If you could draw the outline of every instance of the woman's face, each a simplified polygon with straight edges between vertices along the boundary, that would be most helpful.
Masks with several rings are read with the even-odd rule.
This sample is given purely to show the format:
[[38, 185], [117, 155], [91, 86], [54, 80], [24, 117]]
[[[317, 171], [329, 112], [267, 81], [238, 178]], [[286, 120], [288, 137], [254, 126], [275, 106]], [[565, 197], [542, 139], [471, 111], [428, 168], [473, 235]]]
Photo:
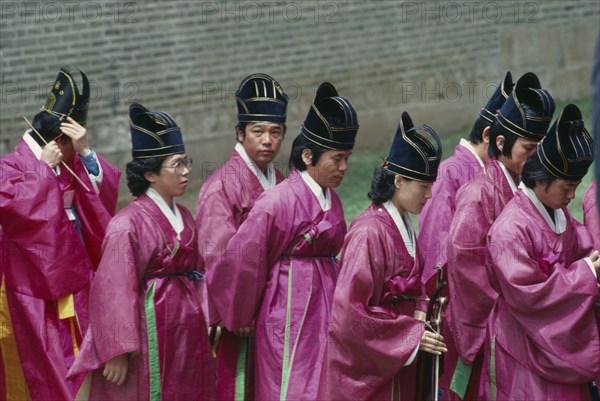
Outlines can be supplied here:
[[189, 174], [191, 170], [191, 163], [184, 153], [168, 156], [163, 163], [158, 174], [150, 172], [145, 173], [145, 178], [150, 182], [150, 186], [160, 194], [170, 207], [172, 205], [173, 199], [184, 194], [187, 188], [189, 179]]
[[397, 175], [394, 180], [396, 188], [391, 200], [401, 213], [405, 211], [414, 214], [419, 214], [423, 208], [427, 200], [431, 198], [432, 194], [431, 190], [433, 183], [410, 180], [398, 175]]

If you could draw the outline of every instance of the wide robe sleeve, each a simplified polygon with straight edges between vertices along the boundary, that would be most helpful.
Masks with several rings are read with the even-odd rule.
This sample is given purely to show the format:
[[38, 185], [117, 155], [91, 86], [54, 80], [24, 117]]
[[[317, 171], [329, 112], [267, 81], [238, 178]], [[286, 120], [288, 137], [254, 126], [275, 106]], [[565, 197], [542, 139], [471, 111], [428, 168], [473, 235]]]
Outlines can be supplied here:
[[206, 196], [201, 198], [198, 204], [197, 220], [198, 240], [198, 248], [202, 258], [205, 269], [210, 270], [219, 263], [228, 242], [236, 232], [237, 226], [234, 220], [234, 215], [232, 202], [228, 199], [224, 190], [215, 190]]
[[[328, 396], [338, 399], [370, 399], [403, 368], [418, 346], [424, 331], [423, 323], [406, 314], [397, 313], [393, 305], [381, 304], [388, 287], [384, 276], [385, 269], [395, 262], [390, 249], [386, 250], [385, 239], [365, 229], [350, 232], [346, 240], [342, 260], [342, 271], [337, 285], [332, 308], [332, 320], [329, 331], [329, 344], [327, 358], [327, 378]], [[400, 278], [396, 276], [395, 283], [398, 288]], [[405, 279], [414, 281], [414, 276]]]
[[144, 306], [139, 304], [140, 274], [144, 273], [144, 269], [150, 262], [147, 252], [140, 252], [137, 228], [128, 215], [116, 215], [110, 224], [102, 248], [102, 259], [91, 286], [89, 310], [90, 324], [85, 336], [81, 352], [69, 372], [70, 376], [99, 368], [107, 361], [119, 355], [141, 351], [139, 311]]
[[448, 277], [450, 290], [450, 311], [456, 345], [463, 363], [469, 365], [473, 363], [483, 345], [487, 320], [497, 297], [497, 293], [491, 286], [488, 279], [486, 267], [487, 247], [487, 233], [496, 217], [493, 212], [496, 208], [493, 197], [488, 196], [472, 183], [462, 187], [457, 196], [457, 208], [451, 227], [448, 240]]
[[577, 384], [589, 382], [600, 372], [600, 344], [596, 322], [592, 308], [593, 303], [598, 297], [596, 278], [585, 260], [581, 259], [567, 265], [560, 261], [559, 255], [547, 254], [536, 259], [531, 253], [539, 239], [532, 237], [523, 226], [514, 227], [512, 221], [494, 226], [490, 233], [490, 274], [495, 276], [503, 298], [504, 310], [498, 314], [502, 329], [497, 334], [498, 341], [518, 360], [538, 375], [550, 381], [568, 384]]
[[589, 187], [584, 196], [582, 204], [583, 207], [584, 221], [585, 226], [594, 239], [594, 248], [600, 251], [600, 221], [596, 197], [596, 184], [594, 183]]
[[[222, 261], [225, 249], [229, 240], [236, 232], [238, 225], [236, 224], [234, 210], [235, 205], [228, 197], [223, 185], [220, 181], [207, 183], [208, 187], [201, 190], [198, 203], [196, 221], [200, 265], [203, 272], [207, 272], [213, 269]], [[217, 324], [221, 320], [216, 309], [212, 303], [207, 300], [207, 319], [209, 319], [209, 324]], [[210, 292], [214, 290], [209, 288], [207, 279], [206, 284], [206, 291]]]
[[76, 230], [64, 211], [63, 198], [58, 178], [44, 161], [21, 164], [11, 156], [0, 159], [0, 223], [3, 233], [3, 258], [9, 258], [16, 262], [9, 264], [15, 268], [8, 274], [13, 278], [6, 285], [22, 293], [48, 300], [56, 300], [79, 290], [89, 283], [90, 270], [81, 268], [81, 260], [87, 259], [86, 251], [77, 234]]
[[259, 308], [266, 284], [269, 269], [282, 254], [285, 249], [289, 244], [285, 241], [293, 217], [279, 211], [278, 202], [262, 202], [255, 205], [244, 222], [228, 242], [225, 250], [225, 254], [219, 263], [207, 273], [207, 282], [209, 290], [209, 302], [216, 310], [226, 328], [232, 331], [240, 328], [250, 326]]
[[443, 178], [438, 182], [435, 183], [431, 199], [426, 204], [419, 216], [419, 227], [418, 242], [424, 264], [422, 281], [426, 283], [436, 274], [435, 265], [445, 266], [447, 261], [447, 255], [448, 237], [450, 228], [455, 211], [455, 198], [458, 182], [447, 178]]
[[106, 228], [115, 212], [117, 203], [120, 171], [101, 157], [96, 155], [102, 168], [103, 174], [102, 182], [96, 190], [91, 181], [88, 173], [80, 159], [75, 162], [74, 169], [79, 177], [88, 187], [91, 191], [87, 191], [82, 187], [78, 187], [76, 194], [76, 206], [79, 216], [82, 221], [82, 234], [85, 242], [89, 257], [95, 269], [98, 267], [101, 257], [101, 250]]

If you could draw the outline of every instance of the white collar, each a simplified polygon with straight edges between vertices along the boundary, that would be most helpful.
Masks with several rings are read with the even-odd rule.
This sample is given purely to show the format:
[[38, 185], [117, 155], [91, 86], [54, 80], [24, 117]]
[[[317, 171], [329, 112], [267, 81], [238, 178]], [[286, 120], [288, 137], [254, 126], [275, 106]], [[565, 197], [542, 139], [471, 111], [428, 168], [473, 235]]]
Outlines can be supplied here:
[[240, 155], [247, 165], [249, 169], [253, 172], [259, 181], [264, 190], [271, 188], [276, 185], [276, 178], [275, 169], [273, 163], [269, 163], [267, 167], [267, 176], [263, 173], [261, 169], [251, 160], [244, 148], [242, 144], [238, 142], [235, 146], [235, 151]]
[[177, 238], [180, 239], [180, 234], [183, 230], [184, 226], [183, 224], [183, 220], [176, 203], [173, 201], [174, 208], [172, 209], [169, 207], [161, 195], [153, 188], [149, 187], [146, 191], [146, 195], [156, 204], [168, 220], [177, 234]]
[[461, 146], [462, 146], [471, 152], [474, 156], [482, 168], [484, 167], [484, 163], [482, 159], [480, 158], [472, 144], [468, 141], [463, 138], [461, 138], [459, 144]]
[[32, 130], [27, 130], [22, 137], [24, 141], [29, 147], [32, 152], [38, 160], [41, 160], [42, 149], [32, 136], [31, 134]]
[[392, 218], [401, 234], [407, 250], [412, 257], [416, 256], [415, 255], [415, 243], [414, 230], [412, 226], [412, 222], [407, 212], [401, 215], [396, 207], [391, 200], [389, 200], [382, 204], [386, 209]]
[[324, 191], [319, 184], [310, 176], [309, 172], [305, 170], [300, 173], [302, 178], [311, 190], [315, 195], [323, 211], [327, 211], [331, 208], [331, 204], [330, 189], [326, 188]]
[[548, 209], [544, 205], [539, 199], [534, 191], [522, 183], [518, 186], [523, 192], [531, 201], [538, 210], [549, 226], [555, 233], [560, 234], [564, 233], [566, 229], [566, 217], [562, 209], [553, 209], [554, 212], [555, 222], [554, 222], [549, 214]]
[[498, 164], [499, 164], [509, 184], [513, 194], [515, 194], [517, 190], [517, 186], [512, 177], [506, 168], [503, 163], [498, 160]]

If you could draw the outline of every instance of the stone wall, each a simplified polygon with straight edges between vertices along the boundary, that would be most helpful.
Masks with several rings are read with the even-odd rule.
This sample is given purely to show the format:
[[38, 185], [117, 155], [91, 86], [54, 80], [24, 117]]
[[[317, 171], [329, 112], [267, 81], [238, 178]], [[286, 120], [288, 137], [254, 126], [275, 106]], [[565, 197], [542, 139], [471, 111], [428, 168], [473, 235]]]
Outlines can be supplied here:
[[129, 140], [127, 107], [136, 100], [150, 108], [170, 112], [183, 128], [190, 155], [205, 163], [205, 172], [224, 161], [231, 151], [236, 114], [233, 96], [237, 84], [251, 72], [265, 72], [277, 78], [291, 97], [288, 115], [288, 137], [280, 158], [285, 160], [290, 145], [305, 115], [319, 81], [334, 81], [342, 94], [350, 98], [357, 109], [361, 126], [357, 148], [387, 146], [403, 109], [409, 111], [417, 123], [429, 123], [443, 135], [469, 125], [508, 68], [516, 77], [529, 70], [537, 72], [544, 86], [560, 99], [588, 97], [594, 46], [600, 20], [600, 1], [463, 1], [408, 2], [384, 1], [321, 1], [274, 2], [262, 1], [216, 2], [179, 1], [65, 2], [0, 2], [0, 155], [12, 150], [26, 126], [21, 116], [32, 117], [43, 103], [61, 64], [76, 64], [87, 73], [93, 85], [89, 130], [95, 148], [122, 167], [128, 158]]

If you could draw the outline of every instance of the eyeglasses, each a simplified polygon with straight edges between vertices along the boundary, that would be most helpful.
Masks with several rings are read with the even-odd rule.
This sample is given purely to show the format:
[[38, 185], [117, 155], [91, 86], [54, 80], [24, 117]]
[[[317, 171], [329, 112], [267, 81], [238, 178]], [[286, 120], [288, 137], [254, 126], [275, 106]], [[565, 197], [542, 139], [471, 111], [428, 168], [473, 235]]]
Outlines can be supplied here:
[[193, 162], [192, 158], [186, 157], [182, 159], [170, 166], [161, 166], [161, 168], [173, 168], [175, 172], [175, 173], [179, 174], [183, 173], [183, 169], [184, 167], [188, 169], [188, 171], [191, 171]]

